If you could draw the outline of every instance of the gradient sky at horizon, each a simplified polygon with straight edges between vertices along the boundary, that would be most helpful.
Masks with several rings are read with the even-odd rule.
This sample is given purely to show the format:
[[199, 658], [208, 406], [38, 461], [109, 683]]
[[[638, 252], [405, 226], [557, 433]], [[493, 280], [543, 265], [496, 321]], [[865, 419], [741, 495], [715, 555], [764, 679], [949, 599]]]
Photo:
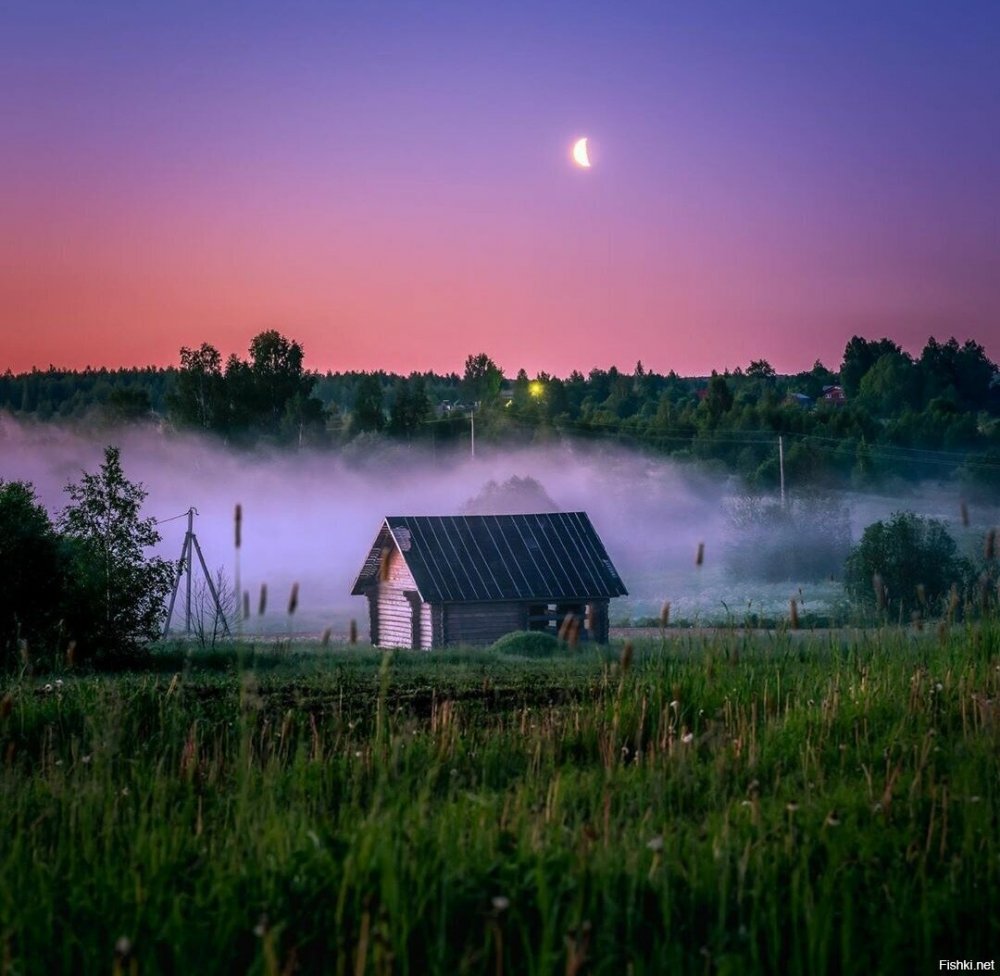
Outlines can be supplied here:
[[[253, 334], [272, 327], [303, 343], [309, 369], [461, 370], [466, 354], [485, 350], [509, 373], [635, 366], [699, 375], [766, 357], [781, 373], [807, 369], [817, 357], [836, 369], [850, 335], [889, 336], [916, 353], [930, 336], [977, 340], [1000, 359], [1000, 9], [997, 3], [506, 3], [17, 3], [0, 11], [0, 369], [175, 364], [180, 345], [210, 344], [244, 355]], [[594, 169], [573, 168], [568, 150], [580, 134], [592, 138]]]

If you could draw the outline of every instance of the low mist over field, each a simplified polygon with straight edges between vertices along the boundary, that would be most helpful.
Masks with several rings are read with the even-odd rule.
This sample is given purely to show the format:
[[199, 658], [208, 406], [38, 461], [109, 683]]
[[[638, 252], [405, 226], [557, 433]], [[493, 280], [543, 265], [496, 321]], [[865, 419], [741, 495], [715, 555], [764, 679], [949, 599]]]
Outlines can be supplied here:
[[[348, 594], [384, 514], [458, 514], [492, 482], [500, 485], [512, 478], [534, 478], [559, 509], [587, 511], [629, 588], [630, 597], [612, 604], [613, 620], [656, 616], [663, 600], [671, 600], [675, 619], [717, 620], [752, 612], [781, 614], [794, 593], [808, 610], [825, 611], [840, 597], [838, 555], [870, 522], [904, 508], [944, 519], [963, 546], [971, 549], [998, 518], [996, 509], [972, 508], [969, 528], [961, 526], [959, 490], [930, 484], [887, 495], [841, 493], [800, 498], [791, 490], [792, 523], [776, 527], [751, 516], [774, 502], [772, 498], [748, 499], [736, 481], [708, 473], [694, 465], [666, 461], [609, 445], [557, 444], [508, 451], [484, 444], [475, 458], [371, 441], [358, 441], [337, 452], [244, 452], [192, 436], [137, 426], [88, 434], [50, 424], [24, 424], [0, 417], [0, 479], [32, 481], [39, 499], [54, 516], [65, 505], [64, 485], [99, 467], [107, 443], [119, 445], [127, 478], [142, 482], [149, 493], [143, 513], [161, 520], [159, 554], [176, 560], [184, 539], [185, 519], [165, 521], [196, 507], [195, 529], [210, 568], [234, 575], [233, 511], [237, 502], [243, 506], [242, 587], [250, 593], [255, 615], [260, 584], [269, 585], [268, 618], [253, 618], [249, 630], [286, 630], [285, 606], [292, 581], [301, 583], [295, 631], [342, 630], [351, 616], [366, 620], [365, 602]], [[500, 491], [486, 492], [494, 511], [539, 510]], [[705, 565], [695, 567], [698, 543], [705, 542]]]

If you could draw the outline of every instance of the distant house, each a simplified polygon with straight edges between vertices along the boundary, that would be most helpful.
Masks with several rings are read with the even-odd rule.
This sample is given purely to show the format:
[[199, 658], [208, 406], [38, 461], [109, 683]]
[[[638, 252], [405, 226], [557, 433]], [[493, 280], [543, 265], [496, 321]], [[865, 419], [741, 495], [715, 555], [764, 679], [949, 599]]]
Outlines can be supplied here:
[[543, 630], [555, 633], [570, 613], [580, 623], [580, 638], [606, 644], [608, 637], [608, 607], [610, 599], [628, 594], [586, 512], [519, 515], [386, 516], [351, 591], [368, 599], [371, 641], [375, 646], [429, 649], [464, 643], [485, 644], [515, 630]]
[[836, 406], [840, 406], [846, 404], [846, 398], [843, 389], [840, 385], [829, 385], [823, 387], [821, 399], [825, 402]]

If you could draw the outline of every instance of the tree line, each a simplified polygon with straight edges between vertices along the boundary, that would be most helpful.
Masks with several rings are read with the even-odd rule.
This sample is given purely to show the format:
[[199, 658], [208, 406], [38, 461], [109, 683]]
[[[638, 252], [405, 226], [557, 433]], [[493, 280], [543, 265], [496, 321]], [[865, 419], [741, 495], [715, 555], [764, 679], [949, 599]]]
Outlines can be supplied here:
[[774, 487], [780, 474], [776, 438], [784, 436], [786, 476], [803, 485], [873, 484], [888, 475], [923, 477], [959, 470], [972, 488], [995, 489], [1000, 481], [1000, 385], [997, 368], [977, 342], [930, 339], [916, 358], [889, 339], [851, 338], [836, 372], [817, 361], [811, 370], [780, 376], [763, 358], [737, 369], [695, 378], [646, 370], [640, 361], [631, 372], [596, 368], [562, 377], [519, 370], [512, 378], [485, 353], [467, 356], [463, 373], [316, 372], [305, 369], [303, 346], [272, 329], [254, 336], [245, 359], [232, 354], [226, 361], [210, 343], [180, 349], [179, 366], [165, 369], [6, 372], [0, 379], [0, 409], [43, 419], [84, 419], [96, 423], [138, 422], [155, 418], [181, 429], [199, 430], [236, 444], [335, 445], [363, 436], [449, 444], [468, 438], [470, 413], [475, 411], [477, 437], [503, 443], [530, 443], [565, 436], [616, 439], [665, 454], [721, 464], [753, 486]]

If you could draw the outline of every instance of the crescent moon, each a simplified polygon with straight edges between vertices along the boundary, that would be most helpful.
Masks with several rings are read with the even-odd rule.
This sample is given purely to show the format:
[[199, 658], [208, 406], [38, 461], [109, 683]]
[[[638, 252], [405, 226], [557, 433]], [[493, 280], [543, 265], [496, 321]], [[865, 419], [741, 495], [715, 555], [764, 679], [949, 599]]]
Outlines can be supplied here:
[[588, 138], [584, 137], [577, 140], [574, 144], [572, 150], [572, 155], [575, 163], [581, 167], [586, 168], [591, 167], [587, 144]]

